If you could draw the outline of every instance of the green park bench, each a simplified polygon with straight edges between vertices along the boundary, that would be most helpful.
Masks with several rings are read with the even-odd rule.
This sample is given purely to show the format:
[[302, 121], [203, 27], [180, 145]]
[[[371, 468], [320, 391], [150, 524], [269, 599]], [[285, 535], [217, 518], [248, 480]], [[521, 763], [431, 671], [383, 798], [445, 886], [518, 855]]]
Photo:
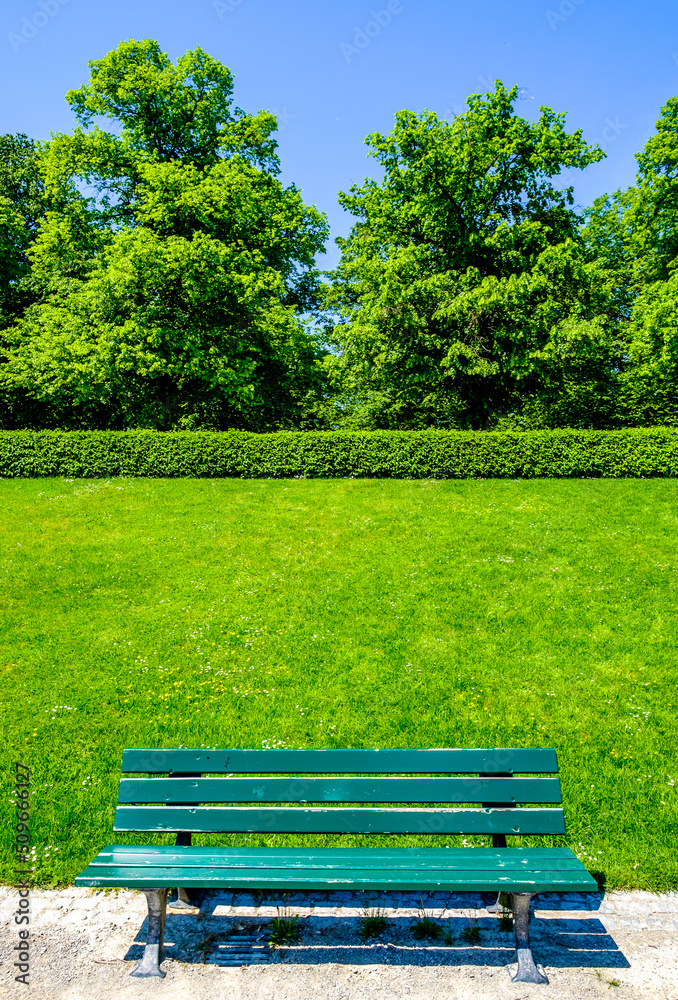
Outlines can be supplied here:
[[[135, 888], [145, 892], [148, 904], [147, 941], [142, 959], [131, 975], [165, 976], [160, 967], [168, 889], [179, 886], [179, 906], [190, 888], [291, 891], [344, 889], [372, 891], [483, 891], [509, 894], [513, 911], [518, 969], [514, 982], [547, 983], [533, 961], [529, 938], [530, 899], [539, 892], [598, 891], [597, 883], [571, 851], [563, 847], [506, 847], [506, 836], [561, 835], [565, 830], [556, 754], [553, 749], [401, 749], [263, 750], [227, 749], [175, 750], [125, 749], [114, 831], [178, 834], [175, 845], [114, 845], [104, 848], [75, 881], [78, 886]], [[310, 838], [314, 834], [492, 835], [493, 847], [386, 848], [382, 847], [313, 847]], [[191, 833], [308, 834], [308, 847], [191, 846]]]

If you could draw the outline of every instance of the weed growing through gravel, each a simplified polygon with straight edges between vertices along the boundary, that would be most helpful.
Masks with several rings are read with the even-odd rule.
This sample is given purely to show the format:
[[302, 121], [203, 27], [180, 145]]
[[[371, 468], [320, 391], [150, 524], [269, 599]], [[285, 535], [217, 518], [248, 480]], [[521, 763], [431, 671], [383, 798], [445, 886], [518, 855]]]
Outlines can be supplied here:
[[411, 927], [414, 938], [418, 940], [434, 940], [440, 937], [441, 933], [441, 928], [435, 921], [430, 913], [426, 911], [420, 897], [419, 913]]
[[362, 941], [377, 937], [385, 931], [387, 926], [387, 920], [384, 911], [377, 905], [370, 906], [366, 905], [363, 913], [359, 919], [359, 934]]
[[614, 979], [608, 980], [604, 980], [602, 975], [599, 970], [596, 970], [596, 977], [599, 981], [604, 982], [608, 985], [608, 989], [615, 987], [620, 987], [622, 984], [620, 980]]
[[280, 946], [293, 943], [299, 937], [298, 914], [291, 917], [277, 917], [272, 919], [269, 932], [269, 941], [272, 946]]
[[466, 942], [473, 945], [477, 944], [481, 938], [481, 931], [476, 910], [475, 914], [468, 913], [468, 926], [464, 927], [461, 932], [461, 938]]
[[299, 938], [298, 914], [290, 915], [289, 905], [286, 901], [283, 906], [276, 906], [278, 916], [272, 919], [269, 928], [269, 943], [271, 947], [287, 945], [294, 943]]
[[442, 939], [444, 947], [453, 947], [455, 940], [453, 932], [450, 926], [447, 926], [444, 931]]
[[414, 937], [419, 940], [424, 939], [437, 939], [441, 933], [441, 929], [432, 918], [426, 916], [416, 919], [412, 927], [412, 932]]

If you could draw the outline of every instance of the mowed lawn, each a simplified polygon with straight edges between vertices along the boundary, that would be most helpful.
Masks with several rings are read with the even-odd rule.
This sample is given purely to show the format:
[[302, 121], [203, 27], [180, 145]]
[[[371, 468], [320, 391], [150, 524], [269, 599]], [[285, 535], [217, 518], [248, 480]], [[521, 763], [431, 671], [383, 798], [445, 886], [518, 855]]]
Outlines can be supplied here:
[[[61, 480], [0, 481], [0, 653], [3, 711], [3, 879], [12, 881], [12, 774], [16, 759], [32, 768], [36, 884], [68, 883], [106, 842], [147, 839], [111, 833], [123, 747], [487, 747], [554, 746], [561, 766], [569, 845], [609, 887], [678, 888], [677, 727], [678, 482], [671, 480], [402, 481], [368, 480]], [[392, 844], [434, 844], [433, 838], [392, 838]], [[273, 843], [275, 838], [258, 836], [229, 842]]]

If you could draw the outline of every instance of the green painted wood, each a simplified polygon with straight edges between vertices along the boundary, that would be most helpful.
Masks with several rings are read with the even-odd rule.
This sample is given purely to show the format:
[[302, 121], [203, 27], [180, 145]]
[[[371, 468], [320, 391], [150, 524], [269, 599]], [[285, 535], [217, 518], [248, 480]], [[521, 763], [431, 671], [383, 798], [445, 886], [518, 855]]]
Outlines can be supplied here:
[[562, 802], [559, 778], [401, 777], [382, 778], [362, 777], [323, 778], [306, 776], [290, 778], [267, 777], [255, 778], [123, 778], [120, 783], [118, 802], [123, 803], [171, 803], [182, 804], [248, 802], [357, 802], [380, 803], [392, 802], [407, 803], [481, 803], [487, 804], [544, 803], [554, 804]]
[[499, 850], [488, 848], [316, 848], [187, 847], [135, 845], [110, 845], [102, 851], [76, 880], [77, 885], [158, 886], [210, 887], [292, 889], [321, 889], [351, 887], [370, 890], [383, 889], [415, 890], [442, 888], [464, 891], [597, 891], [597, 883], [568, 848], [510, 848]]
[[481, 848], [316, 848], [197, 847], [112, 845], [101, 851], [91, 863], [90, 868], [98, 866], [138, 867], [223, 868], [233, 869], [324, 870], [331, 868], [370, 870], [474, 871], [505, 870], [547, 870], [562, 872], [583, 871], [583, 865], [568, 848], [508, 848], [500, 850]]
[[[122, 779], [115, 830], [191, 832], [480, 834], [510, 835], [565, 833], [562, 808], [516, 808], [514, 804], [559, 803], [561, 798], [558, 778], [515, 778], [515, 774], [557, 774], [557, 762], [554, 750], [396, 750], [214, 750], [125, 750], [123, 774], [173, 775], [169, 778]], [[191, 887], [277, 890], [351, 888], [372, 891], [394, 889], [417, 891], [438, 888], [460, 891], [597, 891], [597, 883], [567, 848], [450, 848], [275, 848], [112, 845], [102, 851], [76, 880], [77, 885], [145, 887]], [[201, 802], [352, 803], [485, 803], [484, 808], [446, 809], [283, 807], [186, 805]], [[470, 777], [407, 778], [408, 774], [474, 775]], [[197, 777], [204, 774], [229, 775], [224, 778]], [[392, 778], [350, 776], [389, 774]]]
[[381, 809], [357, 808], [233, 807], [123, 806], [116, 809], [114, 829], [118, 831], [147, 831], [314, 833], [470, 834], [502, 833], [512, 835], [545, 834], [563, 834], [565, 829], [562, 809], [551, 808], [509, 809], [432, 809], [421, 810], [393, 808]]
[[257, 750], [241, 749], [188, 750], [126, 749], [123, 754], [122, 773], [167, 774], [173, 772], [199, 772], [204, 774], [285, 773], [425, 774], [444, 773], [452, 774], [475, 773], [558, 773], [556, 753], [553, 749], [512, 748], [506, 749], [410, 749]]
[[76, 880], [77, 885], [160, 887], [181, 885], [187, 887], [249, 889], [309, 890], [347, 888], [367, 890], [393, 890], [412, 891], [442, 889], [462, 891], [498, 891], [531, 892], [596, 890], [598, 886], [587, 872], [563, 872], [546, 869], [511, 872], [504, 869], [492, 869], [485, 871], [405, 871], [328, 868], [324, 870], [252, 869], [197, 868], [101, 865], [88, 867]]

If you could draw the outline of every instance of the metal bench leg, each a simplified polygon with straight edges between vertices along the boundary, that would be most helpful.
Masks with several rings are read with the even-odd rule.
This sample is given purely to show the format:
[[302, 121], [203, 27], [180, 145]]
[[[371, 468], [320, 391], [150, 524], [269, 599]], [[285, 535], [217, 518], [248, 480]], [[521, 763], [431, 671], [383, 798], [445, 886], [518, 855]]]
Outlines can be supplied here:
[[168, 889], [142, 889], [147, 899], [148, 909], [148, 924], [147, 939], [143, 957], [130, 975], [138, 977], [165, 977], [166, 973], [160, 969], [159, 964], [163, 959], [163, 940]]
[[[499, 890], [496, 901], [488, 906], [487, 911], [493, 913], [502, 913], [504, 909], [505, 893]], [[492, 847], [503, 849], [507, 847], [506, 834], [492, 834]], [[478, 777], [512, 777], [512, 773], [508, 772], [501, 772], [497, 773], [480, 773]], [[498, 806], [488, 803], [482, 807], [493, 808], [513, 808], [513, 803], [506, 803]]]
[[503, 913], [506, 908], [504, 904], [506, 895], [504, 891], [499, 891], [497, 895], [496, 901], [486, 907], [488, 913]]
[[[177, 899], [173, 900], [168, 903], [169, 907], [173, 909], [194, 909], [195, 905], [187, 889], [183, 887], [177, 887]], [[175, 846], [192, 846], [192, 834], [189, 832], [179, 832], [176, 837]]]
[[548, 980], [546, 976], [539, 972], [534, 962], [530, 946], [529, 935], [530, 905], [531, 893], [511, 893], [511, 902], [514, 918], [514, 923], [518, 969], [516, 975], [512, 978], [512, 982], [520, 982], [540, 984], [547, 984]]
[[192, 901], [186, 888], [182, 887], [177, 887], [177, 899], [170, 902], [167, 904], [173, 909], [194, 909], [195, 905]]

